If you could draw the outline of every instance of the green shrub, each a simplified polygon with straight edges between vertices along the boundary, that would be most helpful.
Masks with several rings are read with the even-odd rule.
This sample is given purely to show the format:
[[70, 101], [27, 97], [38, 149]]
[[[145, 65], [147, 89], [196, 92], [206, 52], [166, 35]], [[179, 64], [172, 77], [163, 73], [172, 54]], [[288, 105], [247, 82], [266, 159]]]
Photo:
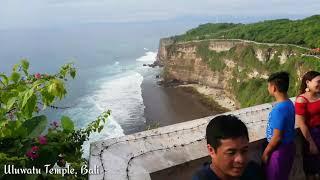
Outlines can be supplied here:
[[175, 36], [175, 41], [186, 41], [204, 39], [243, 39], [269, 43], [276, 43], [295, 44], [311, 48], [320, 47], [320, 15], [316, 15], [300, 20], [290, 20], [286, 19], [270, 20], [265, 21], [256, 23], [248, 24], [217, 23], [217, 24], [210, 23], [202, 25], [196, 28], [192, 29], [188, 31], [184, 34], [179, 36]]
[[63, 99], [67, 93], [65, 86], [65, 82], [70, 78], [74, 78], [76, 74], [76, 70], [73, 64], [67, 64], [62, 66], [58, 73], [50, 75], [37, 73], [35, 74], [30, 74], [29, 69], [29, 62], [23, 59], [20, 63], [14, 66], [12, 72], [9, 76], [5, 74], [0, 74], [0, 171], [0, 179], [13, 178], [25, 179], [26, 178], [33, 179], [56, 178], [62, 175], [43, 174], [12, 176], [4, 174], [4, 165], [13, 165], [17, 168], [41, 168], [45, 173], [45, 165], [50, 164], [50, 168], [56, 163], [59, 154], [65, 154], [65, 159], [79, 175], [69, 175], [66, 179], [87, 179], [87, 174], [80, 174], [80, 167], [87, 164], [86, 160], [82, 158], [82, 145], [88, 138], [92, 132], [100, 132], [111, 111], [105, 111], [95, 120], [90, 123], [86, 128], [76, 129], [72, 120], [66, 116], [62, 116], [60, 121], [55, 121], [48, 125], [48, 121], [46, 115], [41, 115], [43, 110], [49, 107], [53, 107], [54, 102]]

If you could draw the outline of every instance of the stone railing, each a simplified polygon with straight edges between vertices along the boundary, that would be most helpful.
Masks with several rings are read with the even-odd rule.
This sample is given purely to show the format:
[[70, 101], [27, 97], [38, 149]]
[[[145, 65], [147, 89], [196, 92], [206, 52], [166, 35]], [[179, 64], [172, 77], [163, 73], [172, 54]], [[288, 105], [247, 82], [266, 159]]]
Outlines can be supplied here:
[[[89, 175], [89, 179], [122, 180], [149, 180], [164, 179], [168, 180], [173, 179], [191, 179], [192, 172], [195, 171], [195, 167], [191, 167], [190, 163], [194, 162], [198, 165], [207, 160], [208, 153], [206, 148], [205, 131], [207, 124], [214, 116], [203, 118], [159, 128], [134, 134], [108, 140], [95, 142], [91, 144], [90, 156], [89, 163], [90, 169], [95, 170], [96, 174]], [[250, 145], [250, 158], [259, 163], [262, 151], [262, 143], [265, 136], [265, 130], [268, 116], [273, 104], [264, 104], [230, 112], [224, 114], [232, 114], [238, 116], [247, 126], [249, 131]], [[297, 136], [296, 140], [297, 152], [290, 179], [304, 179], [304, 175], [302, 170], [301, 147], [300, 149], [301, 141]]]

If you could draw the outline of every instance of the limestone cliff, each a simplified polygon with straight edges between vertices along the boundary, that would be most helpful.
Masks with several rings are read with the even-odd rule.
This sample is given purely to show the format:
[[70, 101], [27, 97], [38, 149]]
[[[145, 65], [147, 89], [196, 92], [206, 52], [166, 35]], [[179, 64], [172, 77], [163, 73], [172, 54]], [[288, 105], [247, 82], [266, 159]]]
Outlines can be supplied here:
[[[255, 102], [260, 103], [271, 100], [267, 96], [265, 89], [259, 90], [260, 86], [264, 83], [270, 73], [280, 70], [292, 71], [295, 67], [294, 77], [307, 70], [309, 66], [302, 66], [300, 62], [295, 59], [301, 59], [303, 54], [308, 50], [289, 45], [283, 45], [268, 43], [258, 43], [250, 41], [240, 40], [212, 40], [194, 41], [178, 43], [169, 38], [160, 40], [158, 56], [157, 61], [164, 65], [163, 75], [164, 81], [178, 80], [190, 83], [196, 83], [215, 88], [223, 89], [225, 93], [237, 103], [238, 107], [253, 105], [252, 103], [244, 105], [243, 100], [239, 92], [244, 90], [251, 91], [247, 96], [252, 95], [252, 98], [257, 97], [262, 98]], [[265, 95], [255, 95], [253, 94], [260, 91]], [[254, 82], [254, 87], [251, 87], [254, 80], [260, 83]]]

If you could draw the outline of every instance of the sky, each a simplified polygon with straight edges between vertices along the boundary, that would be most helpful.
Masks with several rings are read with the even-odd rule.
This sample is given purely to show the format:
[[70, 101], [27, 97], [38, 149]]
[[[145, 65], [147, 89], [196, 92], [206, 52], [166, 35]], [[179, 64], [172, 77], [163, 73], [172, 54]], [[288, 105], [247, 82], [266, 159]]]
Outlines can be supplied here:
[[294, 15], [304, 17], [316, 14], [320, 14], [320, 5], [319, 0], [306, 0], [302, 1], [296, 0], [205, 0], [0, 0], [0, 29], [20, 28], [29, 27], [40, 27], [61, 25], [70, 24], [95, 23], [107, 23], [148, 22], [165, 20], [169, 20], [186, 17], [210, 17], [225, 16], [225, 15], [238, 17], [247, 16], [280, 16], [284, 17]]

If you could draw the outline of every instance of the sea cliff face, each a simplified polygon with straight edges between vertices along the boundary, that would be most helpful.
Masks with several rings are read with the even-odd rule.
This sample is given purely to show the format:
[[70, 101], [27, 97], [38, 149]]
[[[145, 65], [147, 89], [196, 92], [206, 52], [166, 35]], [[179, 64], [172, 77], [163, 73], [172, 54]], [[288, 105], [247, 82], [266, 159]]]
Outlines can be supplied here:
[[[283, 45], [268, 43], [258, 43], [250, 41], [240, 40], [226, 40], [220, 39], [212, 40], [194, 41], [178, 43], [170, 38], [160, 39], [157, 61], [164, 66], [163, 73], [163, 79], [168, 82], [174, 80], [178, 80], [187, 83], [194, 83], [223, 90], [224, 93], [236, 103], [237, 107], [244, 107], [256, 104], [270, 101], [272, 99], [268, 95], [265, 82], [269, 74], [276, 71], [283, 70], [289, 71], [293, 78], [299, 78], [306, 71], [312, 68], [312, 64], [304, 63], [303, 56], [309, 50], [289, 45]], [[243, 102], [248, 98], [253, 100], [249, 103]], [[296, 90], [298, 83], [296, 83], [292, 91]], [[254, 97], [259, 97], [255, 102]], [[245, 93], [242, 91], [252, 91]], [[310, 61], [316, 61], [314, 58]]]

